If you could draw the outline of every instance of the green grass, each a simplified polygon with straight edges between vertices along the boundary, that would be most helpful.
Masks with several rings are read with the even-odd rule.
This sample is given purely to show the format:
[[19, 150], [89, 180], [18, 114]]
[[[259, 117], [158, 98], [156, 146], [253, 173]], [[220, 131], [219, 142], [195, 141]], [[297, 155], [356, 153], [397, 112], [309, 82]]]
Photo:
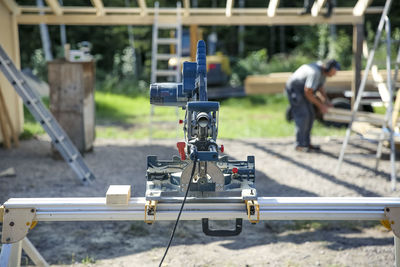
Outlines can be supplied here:
[[[288, 104], [286, 97], [283, 95], [272, 95], [268, 96], [250, 96], [242, 98], [232, 98], [221, 102], [219, 118], [219, 138], [227, 138], [225, 139], [260, 137], [280, 137], [293, 136], [294, 132], [294, 122], [288, 123], [284, 118], [285, 111]], [[96, 136], [102, 138], [117, 138], [128, 139], [132, 138], [139, 139], [148, 138], [150, 130], [150, 106], [148, 97], [142, 96], [133, 97], [124, 95], [103, 92], [98, 90], [95, 95], [96, 107]], [[167, 123], [155, 124], [152, 126], [153, 138], [174, 138], [178, 135], [179, 139], [184, 136], [180, 126], [178, 132], [175, 123], [177, 119], [175, 107], [155, 107], [155, 112], [154, 121], [167, 121], [171, 123]], [[344, 134], [344, 129], [327, 127], [316, 120], [313, 130], [313, 135], [320, 136], [339, 136]], [[42, 129], [33, 119], [29, 112], [25, 112], [25, 116], [24, 135], [28, 137], [33, 135], [45, 133]], [[184, 111], [178, 109], [179, 119], [184, 119]]]

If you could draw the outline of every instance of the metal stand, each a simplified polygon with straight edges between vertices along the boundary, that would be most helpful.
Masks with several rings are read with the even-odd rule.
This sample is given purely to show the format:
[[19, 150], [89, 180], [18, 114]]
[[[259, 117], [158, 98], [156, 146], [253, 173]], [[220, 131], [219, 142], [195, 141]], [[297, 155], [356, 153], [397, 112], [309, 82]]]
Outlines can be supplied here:
[[[145, 197], [131, 198], [124, 204], [115, 204], [107, 205], [106, 198], [16, 198], [10, 199], [1, 207], [0, 214], [4, 214], [0, 218], [3, 222], [2, 233], [3, 248], [0, 257], [0, 267], [18, 266], [22, 248], [36, 264], [47, 267], [47, 264], [30, 242], [25, 238], [33, 222], [42, 221], [96, 221], [145, 220], [145, 212], [152, 212], [153, 219], [158, 221], [167, 220], [175, 220], [181, 205], [182, 198], [170, 198], [155, 203], [153, 209], [145, 209], [146, 205]], [[190, 198], [184, 207], [181, 220], [229, 220], [233, 219], [240, 220], [248, 220], [254, 224], [262, 220], [382, 220], [387, 227], [393, 230], [395, 236], [396, 266], [400, 266], [399, 254], [400, 218], [400, 198], [332, 198], [316, 197], [312, 198], [278, 197], [261, 197], [257, 199], [258, 205], [253, 207], [238, 198], [213, 198], [206, 202]]]
[[22, 250], [26, 251], [25, 252], [34, 263], [36, 266], [45, 267], [49, 266], [49, 265], [29, 240], [26, 236], [24, 239], [15, 243], [9, 244], [2, 244], [2, 250], [0, 256], [0, 267], [18, 267], [20, 266]]
[[[384, 139], [386, 130], [389, 130], [389, 138], [391, 150], [390, 156], [391, 166], [391, 175], [392, 189], [395, 190], [396, 179], [395, 158], [395, 149], [393, 131], [394, 125], [392, 121], [393, 105], [393, 89], [391, 75], [391, 61], [390, 57], [391, 53], [390, 24], [387, 14], [388, 14], [392, 0], [387, 0], [378, 27], [377, 33], [375, 37], [373, 48], [369, 54], [367, 64], [353, 108], [351, 118], [351, 120], [347, 129], [345, 138], [340, 153], [338, 163], [335, 173], [338, 174], [340, 170], [344, 157], [345, 151], [349, 141], [353, 124], [356, 119], [357, 112], [359, 108], [367, 80], [369, 71], [371, 68], [375, 52], [378, 46], [384, 25], [387, 37], [386, 44], [387, 42], [387, 56], [386, 60], [387, 66], [387, 85], [390, 95], [384, 124], [378, 142], [376, 157], [376, 168], [378, 168], [382, 150], [382, 143]], [[397, 77], [397, 72], [394, 76]], [[397, 66], [396, 70], [398, 70]]]

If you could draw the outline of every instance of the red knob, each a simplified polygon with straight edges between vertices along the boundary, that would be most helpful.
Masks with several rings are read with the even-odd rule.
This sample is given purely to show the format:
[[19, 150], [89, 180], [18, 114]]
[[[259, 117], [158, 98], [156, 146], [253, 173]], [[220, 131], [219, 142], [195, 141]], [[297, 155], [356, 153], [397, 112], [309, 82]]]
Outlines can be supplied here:
[[220, 150], [223, 154], [224, 150], [224, 145], [221, 145], [220, 148]]
[[177, 146], [179, 154], [180, 154], [181, 160], [185, 160], [186, 158], [185, 149], [186, 143], [184, 142], [177, 142]]
[[237, 169], [236, 167], [232, 169], [232, 173], [236, 174], [237, 172], [238, 174], [238, 167]]
[[179, 124], [183, 124], [183, 120], [180, 119], [179, 122]]

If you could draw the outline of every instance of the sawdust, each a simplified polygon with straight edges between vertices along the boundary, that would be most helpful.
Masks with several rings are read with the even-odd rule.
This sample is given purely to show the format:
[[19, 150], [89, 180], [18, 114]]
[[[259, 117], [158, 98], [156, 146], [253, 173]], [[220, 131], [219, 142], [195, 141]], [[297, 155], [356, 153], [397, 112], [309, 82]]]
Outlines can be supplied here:
[[[270, 221], [252, 225], [246, 222], [242, 233], [239, 237], [220, 238], [204, 236], [199, 221], [180, 222], [173, 244], [165, 261], [165, 266], [390, 266], [394, 263], [393, 235], [376, 222], [350, 222]], [[246, 159], [246, 155], [255, 155], [257, 188], [259, 196], [332, 196], [347, 197], [360, 196], [379, 197], [400, 196], [399, 192], [392, 192], [390, 187], [388, 151], [386, 149], [379, 172], [374, 171], [375, 158], [358, 157], [347, 160], [338, 176], [333, 175], [342, 139], [316, 138], [315, 143], [322, 145], [323, 150], [320, 154], [293, 152], [293, 138], [275, 139], [223, 140], [219, 142], [225, 145], [226, 154], [235, 159]], [[12, 197], [86, 197], [105, 196], [109, 184], [128, 184], [133, 186], [133, 196], [144, 196], [145, 185], [146, 155], [158, 155], [160, 159], [170, 159], [176, 152], [174, 139], [153, 142], [133, 140], [97, 140], [93, 152], [84, 157], [97, 176], [96, 182], [92, 186], [82, 187], [68, 166], [62, 161], [54, 161], [50, 156], [50, 145], [47, 139], [22, 141], [19, 148], [11, 150], [0, 149], [0, 170], [14, 167], [18, 176], [12, 179], [0, 177], [0, 204]], [[151, 226], [141, 222], [40, 222], [28, 237], [51, 265], [58, 266], [150, 266], [157, 266], [168, 240], [174, 222], [159, 222]], [[358, 142], [347, 150], [354, 154], [373, 155], [376, 145]], [[232, 222], [218, 222], [219, 227], [230, 226]], [[25, 257], [21, 263], [27, 263]]]

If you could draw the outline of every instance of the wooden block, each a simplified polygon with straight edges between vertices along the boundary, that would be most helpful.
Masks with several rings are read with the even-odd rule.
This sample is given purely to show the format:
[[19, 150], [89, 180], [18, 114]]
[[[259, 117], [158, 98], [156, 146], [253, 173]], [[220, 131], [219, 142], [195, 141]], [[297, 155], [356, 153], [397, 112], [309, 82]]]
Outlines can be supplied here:
[[110, 185], [107, 191], [106, 196], [106, 204], [109, 205], [127, 205], [131, 196], [131, 186], [129, 185]]

